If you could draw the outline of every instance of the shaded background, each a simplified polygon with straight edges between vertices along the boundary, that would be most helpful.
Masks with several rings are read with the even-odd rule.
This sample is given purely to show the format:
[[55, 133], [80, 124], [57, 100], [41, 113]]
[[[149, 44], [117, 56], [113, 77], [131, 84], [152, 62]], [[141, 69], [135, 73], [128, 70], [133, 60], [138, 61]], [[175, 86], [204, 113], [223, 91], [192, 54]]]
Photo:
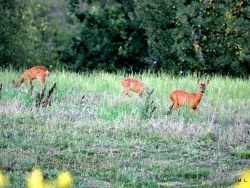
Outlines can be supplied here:
[[44, 65], [52, 69], [64, 68], [76, 72], [90, 72], [98, 70], [110, 72], [124, 71], [129, 73], [146, 71], [172, 73], [218, 74], [236, 76], [248, 76], [250, 72], [249, 54], [250, 46], [249, 33], [250, 7], [248, 1], [239, 1], [227, 0], [216, 2], [209, 0], [190, 1], [158, 0], [138, 0], [134, 1], [118, 0], [88, 1], [68, 0], [26, 0], [22, 1], [14, 0], [0, 0], [0, 67], [26, 68], [36, 65]]

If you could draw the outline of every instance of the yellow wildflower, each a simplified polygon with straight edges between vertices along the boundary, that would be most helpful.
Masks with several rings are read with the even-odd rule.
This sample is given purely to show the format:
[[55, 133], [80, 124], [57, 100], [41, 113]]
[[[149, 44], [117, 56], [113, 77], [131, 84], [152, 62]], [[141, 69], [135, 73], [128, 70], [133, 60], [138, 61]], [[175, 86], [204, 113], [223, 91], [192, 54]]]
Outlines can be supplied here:
[[3, 188], [8, 186], [9, 185], [9, 181], [7, 177], [5, 176], [4, 175], [0, 170], [0, 188]]
[[69, 188], [71, 186], [72, 182], [72, 177], [70, 173], [68, 172], [63, 172], [59, 174], [57, 178], [57, 184], [59, 188]]
[[38, 169], [34, 169], [36, 170], [33, 170], [29, 176], [27, 178], [27, 184], [28, 188], [43, 188], [43, 177], [42, 172]]

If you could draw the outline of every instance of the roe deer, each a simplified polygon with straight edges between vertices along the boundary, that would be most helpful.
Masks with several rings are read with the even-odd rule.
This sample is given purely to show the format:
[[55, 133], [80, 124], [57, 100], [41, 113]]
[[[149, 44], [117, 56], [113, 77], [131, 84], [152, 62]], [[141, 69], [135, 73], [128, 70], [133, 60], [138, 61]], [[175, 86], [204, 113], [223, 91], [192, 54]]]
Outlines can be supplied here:
[[144, 93], [146, 88], [145, 84], [133, 78], [123, 78], [125, 79], [121, 80], [121, 85], [123, 90], [122, 95], [123, 98], [126, 95], [130, 96], [129, 95], [128, 93], [130, 90], [136, 93], [141, 97], [143, 93]]
[[14, 87], [14, 88], [18, 87], [23, 83], [26, 81], [27, 81], [31, 88], [31, 90], [32, 90], [34, 86], [32, 84], [32, 80], [37, 79], [38, 79], [44, 89], [45, 87], [45, 79], [49, 72], [46, 68], [47, 67], [41, 66], [35, 66], [31, 68], [24, 71], [20, 77], [17, 83], [15, 85], [15, 81], [13, 81]]
[[196, 95], [196, 93], [190, 93], [180, 90], [176, 90], [171, 93], [170, 98], [171, 99], [173, 103], [170, 107], [168, 114], [168, 115], [170, 114], [172, 110], [176, 110], [181, 106], [186, 106], [193, 109], [195, 115], [197, 115], [197, 109], [200, 102], [202, 98], [203, 94], [205, 91], [206, 86], [209, 84], [209, 80], [207, 80], [207, 83], [201, 83], [198, 78], [197, 84], [198, 82], [199, 87], [199, 91]]

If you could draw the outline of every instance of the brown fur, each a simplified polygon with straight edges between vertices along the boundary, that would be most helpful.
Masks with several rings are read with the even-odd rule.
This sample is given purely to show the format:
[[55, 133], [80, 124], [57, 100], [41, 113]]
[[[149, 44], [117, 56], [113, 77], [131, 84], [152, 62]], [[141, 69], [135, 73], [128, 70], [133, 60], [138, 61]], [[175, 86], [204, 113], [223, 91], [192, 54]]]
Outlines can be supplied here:
[[123, 90], [122, 95], [123, 98], [125, 95], [129, 95], [128, 93], [130, 90], [136, 93], [141, 97], [144, 92], [146, 87], [145, 84], [133, 78], [123, 78], [125, 79], [121, 80], [121, 85]]
[[45, 79], [49, 72], [46, 68], [47, 67], [41, 66], [36, 66], [24, 71], [20, 77], [17, 83], [15, 84], [13, 80], [14, 86], [15, 88], [18, 87], [26, 81], [28, 82], [28, 83], [31, 87], [31, 89], [33, 89], [32, 80], [37, 79], [38, 79], [44, 89], [45, 87]]
[[173, 103], [170, 107], [170, 111], [167, 113], [170, 114], [172, 110], [176, 110], [175, 111], [181, 106], [185, 106], [193, 109], [195, 115], [197, 115], [197, 109], [200, 102], [202, 98], [203, 94], [205, 91], [206, 86], [209, 84], [209, 79], [206, 84], [205, 82], [203, 85], [198, 79], [199, 91], [198, 93], [190, 93], [180, 90], [176, 90], [171, 93], [170, 98]]

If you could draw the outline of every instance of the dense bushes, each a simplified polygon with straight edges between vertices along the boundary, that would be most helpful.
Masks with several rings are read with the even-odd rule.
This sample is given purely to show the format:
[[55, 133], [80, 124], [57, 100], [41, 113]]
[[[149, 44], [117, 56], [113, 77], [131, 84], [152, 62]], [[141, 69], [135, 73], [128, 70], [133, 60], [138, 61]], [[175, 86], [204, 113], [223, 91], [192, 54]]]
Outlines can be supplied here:
[[[59, 62], [70, 70], [80, 72], [84, 71], [103, 70], [110, 72], [121, 70], [128, 72], [140, 72], [145, 70], [177, 73], [181, 72], [204, 73], [217, 73], [236, 76], [250, 75], [250, 43], [249, 39], [250, 35], [250, 4], [244, 1], [225, 0], [221, 1], [192, 1], [182, 0], [178, 1], [170, 0], [143, 0], [129, 1], [121, 0], [97, 1], [89, 1], [68, 0], [69, 13], [66, 9], [60, 10], [48, 3], [46, 4], [39, 0], [26, 0], [24, 4], [14, 1], [1, 1], [0, 6], [1, 23], [0, 49], [0, 66], [14, 65], [14, 67], [29, 66], [37, 64], [46, 65], [55, 65]], [[64, 22], [57, 24], [59, 17], [53, 15], [61, 10], [60, 18], [65, 17]]]
[[68, 46], [60, 53], [61, 57], [60, 60], [77, 71], [86, 71], [98, 69], [110, 71], [115, 71], [120, 68], [127, 70], [140, 71], [144, 69], [169, 71], [177, 73], [181, 72], [218, 73], [238, 76], [250, 73], [249, 52], [249, 30], [250, 8], [249, 4], [244, 2], [226, 1], [215, 2], [211, 1], [176, 1], [172, 0], [168, 1], [162, 0], [151, 1], [145, 0], [139, 0], [129, 3], [123, 0], [119, 1], [114, 1], [110, 4], [103, 2], [100, 4], [93, 2], [94, 5], [90, 11], [76, 12], [78, 19], [82, 22], [81, 33], [76, 40], [72, 40]]
[[145, 63], [144, 59], [147, 55], [147, 46], [145, 33], [144, 29], [140, 27], [140, 23], [135, 18], [131, 0], [131, 3], [126, 2], [126, 3], [111, 5], [106, 4], [93, 6], [90, 11], [78, 12], [76, 13], [77, 17], [81, 23], [80, 31], [81, 30], [80, 35], [72, 39], [67, 47], [59, 52], [60, 57], [60, 61], [65, 63], [67, 67], [68, 67], [75, 71], [83, 71], [104, 70], [110, 72], [118, 71], [116, 69], [132, 70], [137, 72], [143, 70], [145, 67]]

